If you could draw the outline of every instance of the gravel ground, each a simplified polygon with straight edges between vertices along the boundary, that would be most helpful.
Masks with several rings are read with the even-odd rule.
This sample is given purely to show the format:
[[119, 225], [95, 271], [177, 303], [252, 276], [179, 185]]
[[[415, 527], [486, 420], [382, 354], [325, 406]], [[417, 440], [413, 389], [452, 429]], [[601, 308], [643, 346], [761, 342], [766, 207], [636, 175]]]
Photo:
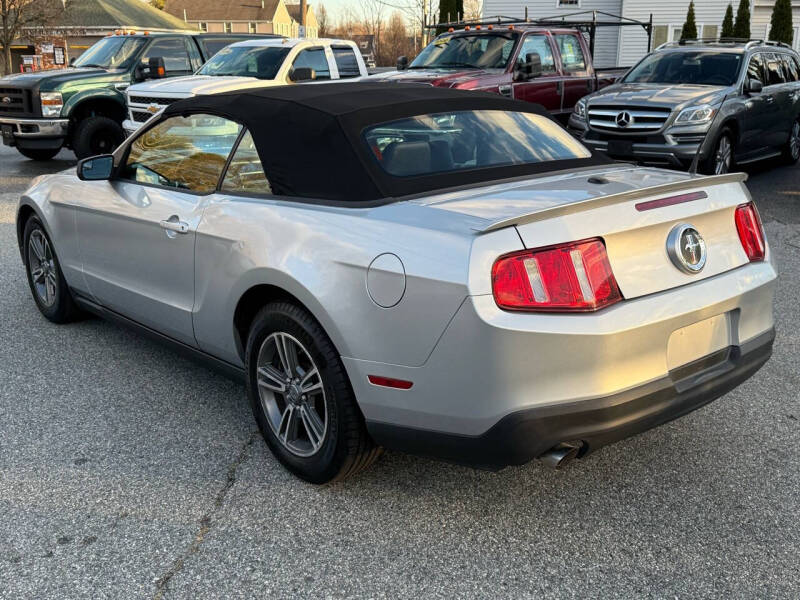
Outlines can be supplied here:
[[537, 462], [492, 474], [389, 452], [372, 469], [345, 483], [324, 487], [308, 486], [289, 475], [274, 461], [255, 429], [243, 388], [135, 334], [96, 319], [61, 327], [45, 322], [30, 299], [15, 240], [14, 203], [34, 175], [74, 165], [70, 154], [40, 166], [3, 147], [0, 151], [0, 433], [0, 597], [5, 598], [494, 597], [535, 598], [800, 597], [800, 359], [800, 167], [753, 170], [749, 186], [758, 203], [782, 274], [776, 301], [778, 335], [773, 359], [751, 380], [718, 401], [678, 421], [604, 449], [556, 473]]

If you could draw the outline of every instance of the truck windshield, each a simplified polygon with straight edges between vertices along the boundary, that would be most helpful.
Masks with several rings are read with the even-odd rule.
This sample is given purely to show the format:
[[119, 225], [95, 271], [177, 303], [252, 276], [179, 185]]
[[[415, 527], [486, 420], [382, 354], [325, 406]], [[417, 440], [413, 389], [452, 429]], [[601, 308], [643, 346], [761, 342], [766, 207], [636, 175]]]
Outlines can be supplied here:
[[440, 35], [424, 49], [410, 65], [409, 69], [442, 68], [448, 69], [467, 68], [494, 69], [506, 68], [516, 40], [514, 35], [499, 34], [451, 35]]
[[584, 146], [548, 117], [532, 113], [492, 110], [474, 110], [422, 115], [372, 126], [365, 130], [364, 139], [379, 165], [389, 174], [398, 177], [427, 175], [446, 172], [574, 159], [588, 158], [592, 155]]
[[290, 53], [290, 48], [280, 47], [229, 46], [221, 50], [205, 63], [197, 73], [198, 75], [219, 76], [234, 76], [251, 77], [261, 79], [274, 79], [285, 58]]
[[146, 41], [143, 37], [135, 37], [112, 36], [102, 39], [93, 45], [76, 60], [73, 66], [78, 67], [99, 67], [109, 69], [117, 69], [126, 68], [133, 63], [140, 49]]
[[689, 84], [719, 86], [729, 86], [734, 84], [738, 77], [742, 58], [740, 53], [701, 51], [703, 52], [676, 51], [655, 53], [645, 58], [624, 77], [623, 83]]

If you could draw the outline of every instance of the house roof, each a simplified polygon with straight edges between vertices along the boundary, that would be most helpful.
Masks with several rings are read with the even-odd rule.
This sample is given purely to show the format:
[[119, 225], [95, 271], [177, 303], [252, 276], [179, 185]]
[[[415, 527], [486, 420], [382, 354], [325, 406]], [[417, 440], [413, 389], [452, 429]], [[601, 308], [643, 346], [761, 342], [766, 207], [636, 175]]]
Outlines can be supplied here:
[[182, 20], [178, 19], [139, 0], [71, 0], [63, 17], [56, 25], [80, 27], [133, 27], [143, 29], [195, 29]]
[[255, 0], [166, 0], [164, 11], [182, 20], [185, 12], [188, 21], [272, 21], [282, 0]]
[[[285, 5], [288, 12], [292, 19], [299, 23], [301, 22], [300, 15], [300, 4], [287, 4]], [[309, 13], [310, 5], [306, 4], [306, 16]]]

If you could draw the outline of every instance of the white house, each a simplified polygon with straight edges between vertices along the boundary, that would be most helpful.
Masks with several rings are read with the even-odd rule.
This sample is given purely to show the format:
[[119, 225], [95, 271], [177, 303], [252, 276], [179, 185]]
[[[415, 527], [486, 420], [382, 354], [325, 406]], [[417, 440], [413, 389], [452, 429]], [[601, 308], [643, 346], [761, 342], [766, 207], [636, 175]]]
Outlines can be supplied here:
[[[688, 10], [689, 0], [484, 0], [483, 9], [484, 18], [499, 15], [523, 18], [527, 6], [529, 19], [564, 15], [572, 12], [597, 10], [648, 22], [652, 13], [654, 27], [653, 36], [653, 48], [665, 42], [679, 39], [681, 30]], [[631, 65], [643, 56], [647, 49], [647, 35], [643, 28], [636, 27], [602, 28], [598, 30], [595, 47], [595, 65], [602, 67]], [[699, 37], [714, 37], [718, 36], [727, 6], [733, 4], [734, 16], [740, 0], [695, 0], [695, 11]], [[770, 19], [775, 0], [751, 0], [751, 37], [767, 39]], [[792, 0], [794, 31], [794, 48], [800, 47], [800, 0]]]

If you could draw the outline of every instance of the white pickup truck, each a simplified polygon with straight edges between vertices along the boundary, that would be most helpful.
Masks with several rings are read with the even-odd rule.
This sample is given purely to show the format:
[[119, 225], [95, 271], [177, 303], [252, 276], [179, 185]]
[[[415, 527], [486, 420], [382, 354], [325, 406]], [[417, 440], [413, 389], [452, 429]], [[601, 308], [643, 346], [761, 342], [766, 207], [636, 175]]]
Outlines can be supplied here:
[[154, 115], [172, 102], [192, 96], [219, 93], [240, 89], [267, 87], [304, 82], [334, 80], [367, 76], [367, 70], [357, 45], [353, 41], [334, 39], [276, 38], [249, 40], [232, 44], [222, 49], [205, 63], [194, 75], [147, 82], [130, 86], [127, 91], [128, 118], [122, 124], [128, 134], [133, 133]]

